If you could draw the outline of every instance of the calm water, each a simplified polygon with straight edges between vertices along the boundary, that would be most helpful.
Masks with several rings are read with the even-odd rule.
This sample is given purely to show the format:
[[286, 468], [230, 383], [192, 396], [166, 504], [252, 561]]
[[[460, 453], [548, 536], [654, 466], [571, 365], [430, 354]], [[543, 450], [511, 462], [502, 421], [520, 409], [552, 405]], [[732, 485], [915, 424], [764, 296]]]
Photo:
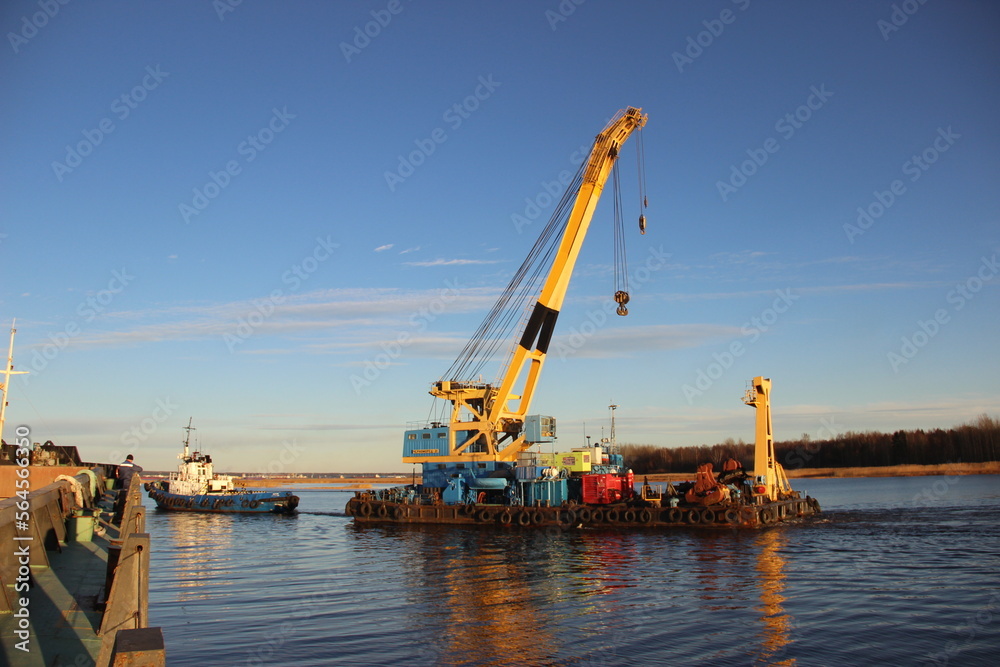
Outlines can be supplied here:
[[163, 627], [170, 665], [645, 665], [995, 665], [1000, 647], [1000, 477], [992, 476], [799, 481], [795, 486], [821, 500], [822, 519], [755, 532], [670, 532], [536, 531], [424, 527], [357, 528], [341, 514], [349, 493], [302, 490], [301, 514], [295, 517], [176, 514], [149, 511], [147, 527], [153, 538], [150, 623]]

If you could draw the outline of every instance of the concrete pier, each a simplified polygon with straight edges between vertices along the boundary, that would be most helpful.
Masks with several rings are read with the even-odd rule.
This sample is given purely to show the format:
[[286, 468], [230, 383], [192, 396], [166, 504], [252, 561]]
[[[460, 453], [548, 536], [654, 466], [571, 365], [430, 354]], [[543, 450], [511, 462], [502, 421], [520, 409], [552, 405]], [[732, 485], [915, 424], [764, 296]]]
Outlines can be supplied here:
[[165, 654], [160, 628], [147, 628], [150, 539], [145, 531], [145, 513], [141, 504], [142, 482], [136, 474], [128, 490], [106, 491], [103, 469], [96, 468], [65, 476], [36, 490], [0, 502], [0, 663], [29, 666], [88, 666], [165, 665]]

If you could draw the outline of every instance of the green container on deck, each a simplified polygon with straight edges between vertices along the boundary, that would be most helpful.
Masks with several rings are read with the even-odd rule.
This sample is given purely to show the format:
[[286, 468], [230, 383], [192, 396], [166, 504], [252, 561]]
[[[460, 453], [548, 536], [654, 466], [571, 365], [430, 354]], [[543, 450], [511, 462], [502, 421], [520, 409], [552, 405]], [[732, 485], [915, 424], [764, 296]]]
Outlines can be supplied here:
[[88, 542], [93, 540], [94, 531], [97, 518], [91, 510], [84, 509], [82, 510], [75, 510], [67, 519], [66, 542], [74, 541]]

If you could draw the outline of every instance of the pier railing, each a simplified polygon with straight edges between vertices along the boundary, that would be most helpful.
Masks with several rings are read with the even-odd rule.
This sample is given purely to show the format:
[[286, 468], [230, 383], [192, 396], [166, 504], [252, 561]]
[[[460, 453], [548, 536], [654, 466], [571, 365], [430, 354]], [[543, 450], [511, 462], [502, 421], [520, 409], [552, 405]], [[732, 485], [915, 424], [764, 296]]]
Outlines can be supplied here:
[[[118, 525], [118, 539], [112, 539], [108, 550], [105, 610], [99, 632], [103, 640], [97, 665], [114, 664], [116, 657], [125, 652], [132, 653], [141, 652], [146, 660], [158, 655], [161, 661], [165, 660], [162, 636], [158, 628], [148, 628], [148, 601], [150, 537], [145, 531], [145, 511], [142, 505], [142, 482], [139, 475], [133, 475], [128, 488], [119, 490], [112, 523]], [[141, 664], [156, 664], [144, 660]]]
[[[48, 628], [34, 627], [30, 621], [32, 608], [53, 607], [61, 590], [82, 591], [88, 581], [95, 581], [92, 599], [97, 601], [88, 617], [93, 618], [89, 628], [70, 622], [77, 636], [71, 641], [75, 652], [88, 654], [98, 667], [123, 664], [165, 665], [165, 653], [160, 628], [148, 628], [148, 606], [150, 538], [145, 531], [145, 511], [142, 505], [142, 480], [135, 474], [128, 489], [119, 490], [112, 520], [101, 522], [97, 503], [105, 494], [104, 469], [99, 467], [62, 477], [44, 487], [0, 501], [0, 625], [4, 630], [4, 641], [23, 639], [19, 654], [5, 646], [0, 661], [5, 657], [30, 660], [63, 653], [59, 642], [66, 642], [65, 633], [55, 637]], [[94, 542], [82, 555], [87, 556], [86, 567], [78, 567], [71, 559], [80, 554], [69, 546], [74, 539]], [[67, 518], [75, 530], [82, 521], [87, 528], [96, 526], [97, 539], [68, 528]], [[78, 612], [71, 600], [63, 618]], [[96, 566], [106, 571], [92, 572]], [[106, 560], [91, 557], [106, 556]]]

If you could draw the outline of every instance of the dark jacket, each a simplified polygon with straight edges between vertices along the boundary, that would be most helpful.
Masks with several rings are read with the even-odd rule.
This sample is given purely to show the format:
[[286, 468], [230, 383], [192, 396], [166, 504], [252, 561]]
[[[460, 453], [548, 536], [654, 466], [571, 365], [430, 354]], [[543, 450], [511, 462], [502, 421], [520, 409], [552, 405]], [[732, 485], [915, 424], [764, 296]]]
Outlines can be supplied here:
[[126, 460], [126, 461], [118, 465], [118, 477], [120, 484], [120, 488], [127, 489], [134, 474], [142, 472], [143, 468], [135, 464], [134, 462]]

